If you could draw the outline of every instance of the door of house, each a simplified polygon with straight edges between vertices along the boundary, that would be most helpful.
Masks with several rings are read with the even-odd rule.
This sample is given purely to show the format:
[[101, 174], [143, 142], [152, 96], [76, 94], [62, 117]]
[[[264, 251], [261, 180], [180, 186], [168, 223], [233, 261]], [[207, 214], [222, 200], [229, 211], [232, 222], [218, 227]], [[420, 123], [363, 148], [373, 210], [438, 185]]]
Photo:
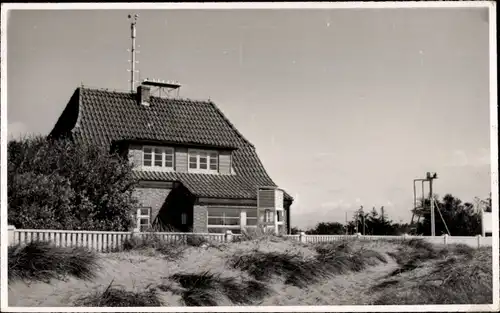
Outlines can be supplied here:
[[190, 228], [192, 224], [192, 221], [190, 221], [190, 218], [189, 214], [183, 212], [183, 213], [180, 214], [178, 223], [179, 227], [179, 231], [183, 232], [187, 232], [190, 231]]

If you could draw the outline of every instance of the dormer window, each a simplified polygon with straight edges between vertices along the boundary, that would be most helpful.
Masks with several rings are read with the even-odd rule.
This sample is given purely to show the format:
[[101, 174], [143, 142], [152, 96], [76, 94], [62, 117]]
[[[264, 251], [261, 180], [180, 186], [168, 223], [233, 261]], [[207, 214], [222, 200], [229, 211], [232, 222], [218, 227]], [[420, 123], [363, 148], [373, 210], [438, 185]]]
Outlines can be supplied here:
[[218, 151], [199, 150], [191, 149], [189, 151], [189, 172], [202, 173], [218, 173]]
[[143, 146], [143, 168], [150, 169], [169, 170], [173, 170], [174, 166], [174, 149], [169, 147], [163, 147]]

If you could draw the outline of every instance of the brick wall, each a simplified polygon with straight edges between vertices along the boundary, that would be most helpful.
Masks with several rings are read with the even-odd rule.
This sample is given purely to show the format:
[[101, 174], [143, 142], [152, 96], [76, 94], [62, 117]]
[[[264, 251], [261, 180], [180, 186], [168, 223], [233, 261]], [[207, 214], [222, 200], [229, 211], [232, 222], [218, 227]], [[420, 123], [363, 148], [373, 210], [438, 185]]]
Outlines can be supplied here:
[[157, 188], [136, 188], [133, 193], [134, 197], [138, 200], [138, 207], [151, 207], [151, 223], [153, 222], [156, 216], [163, 205], [167, 196], [170, 193], [171, 189]]
[[193, 208], [193, 232], [200, 233], [204, 233], [208, 232], [207, 225], [207, 208], [208, 207], [204, 206], [195, 205]]

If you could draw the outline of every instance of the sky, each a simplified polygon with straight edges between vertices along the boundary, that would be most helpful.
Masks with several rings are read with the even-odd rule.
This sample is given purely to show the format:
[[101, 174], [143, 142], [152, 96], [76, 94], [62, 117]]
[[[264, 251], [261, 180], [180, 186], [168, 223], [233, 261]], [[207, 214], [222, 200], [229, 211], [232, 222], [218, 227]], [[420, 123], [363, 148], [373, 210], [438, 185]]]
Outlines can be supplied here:
[[413, 178], [423, 178], [428, 171], [439, 173], [433, 189], [440, 197], [448, 192], [468, 202], [476, 196], [484, 198], [490, 194], [490, 155], [488, 11], [480, 8], [412, 9], [227, 10], [151, 10], [145, 11], [105, 10], [11, 11], [7, 26], [7, 98], [8, 134], [12, 138], [27, 134], [48, 134], [54, 125], [75, 89], [81, 85], [127, 91], [129, 87], [130, 25], [127, 15], [138, 13], [137, 37], [140, 77], [179, 81], [182, 85], [180, 97], [214, 101], [229, 119], [253, 144], [272, 179], [295, 198], [292, 208], [292, 226], [310, 227], [319, 222], [332, 221], [345, 222], [362, 205], [367, 209], [384, 206], [387, 216], [397, 222], [410, 222], [413, 199]]

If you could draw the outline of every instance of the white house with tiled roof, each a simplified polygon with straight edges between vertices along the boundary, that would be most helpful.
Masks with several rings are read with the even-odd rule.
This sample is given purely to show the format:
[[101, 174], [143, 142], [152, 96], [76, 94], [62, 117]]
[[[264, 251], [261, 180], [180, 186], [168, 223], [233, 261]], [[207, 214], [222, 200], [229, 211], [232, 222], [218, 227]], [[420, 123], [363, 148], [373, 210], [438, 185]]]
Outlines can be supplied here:
[[136, 93], [100, 90], [81, 87], [77, 88], [50, 134], [53, 137], [70, 137], [75, 141], [103, 145], [129, 159], [135, 166], [135, 174], [139, 181], [135, 194], [139, 204], [136, 214], [139, 229], [144, 229], [153, 226], [163, 229], [172, 228], [181, 231], [208, 232], [223, 232], [229, 229], [238, 234], [241, 228], [261, 224], [274, 226], [279, 232], [290, 233], [290, 209], [293, 199], [287, 193], [280, 190], [267, 173], [256, 152], [255, 148], [230, 122], [213, 102], [166, 98], [152, 96], [150, 86], [141, 83]]

